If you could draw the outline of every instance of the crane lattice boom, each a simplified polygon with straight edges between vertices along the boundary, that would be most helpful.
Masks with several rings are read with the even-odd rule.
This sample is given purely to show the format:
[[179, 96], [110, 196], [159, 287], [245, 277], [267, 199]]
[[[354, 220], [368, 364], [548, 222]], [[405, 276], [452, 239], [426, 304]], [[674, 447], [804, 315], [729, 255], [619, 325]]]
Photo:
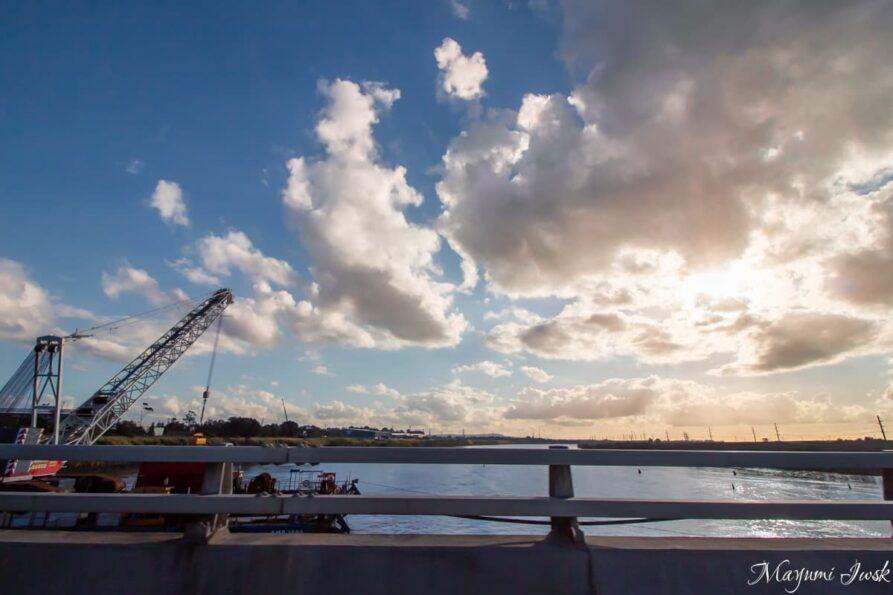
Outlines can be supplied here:
[[231, 290], [220, 289], [198, 305], [154, 343], [112, 378], [86, 401], [69, 414], [61, 423], [61, 442], [67, 444], [92, 444], [120, 420], [133, 403], [140, 398], [216, 320], [233, 300]]

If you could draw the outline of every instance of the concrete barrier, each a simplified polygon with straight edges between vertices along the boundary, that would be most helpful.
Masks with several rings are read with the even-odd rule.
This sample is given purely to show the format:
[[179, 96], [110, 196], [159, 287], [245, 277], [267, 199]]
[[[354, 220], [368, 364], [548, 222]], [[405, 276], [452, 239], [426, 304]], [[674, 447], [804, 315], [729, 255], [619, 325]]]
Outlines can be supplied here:
[[791, 581], [752, 581], [758, 577], [760, 564], [784, 569], [835, 570], [835, 581], [804, 581], [797, 593], [890, 593], [893, 583], [881, 581], [857, 581], [849, 585], [841, 584], [840, 577], [858, 561], [864, 572], [893, 565], [893, 542], [888, 539], [762, 539], [655, 538], [587, 538], [584, 546], [576, 547], [524, 536], [219, 535], [206, 545], [186, 544], [175, 534], [84, 533], [49, 531], [0, 531], [0, 591], [5, 595], [44, 593], [155, 595], [245, 593], [268, 595], [309, 593], [365, 595], [392, 594], [434, 595], [475, 594], [610, 594], [713, 593], [781, 594], [794, 586]]

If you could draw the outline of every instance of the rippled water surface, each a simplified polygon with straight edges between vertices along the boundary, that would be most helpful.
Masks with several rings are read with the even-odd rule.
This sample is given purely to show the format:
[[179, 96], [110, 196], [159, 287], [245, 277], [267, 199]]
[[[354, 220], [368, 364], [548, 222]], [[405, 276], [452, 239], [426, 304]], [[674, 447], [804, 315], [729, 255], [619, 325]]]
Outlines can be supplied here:
[[[572, 467], [575, 495], [584, 497], [743, 500], [881, 500], [880, 477], [810, 472], [750, 469], [732, 469], [643, 467], [639, 469], [624, 467]], [[311, 468], [337, 472], [339, 481], [359, 477], [358, 486], [363, 494], [382, 495], [547, 496], [547, 467], [539, 466], [361, 464], [331, 464]], [[584, 527], [587, 535], [671, 535], [787, 537], [804, 536], [890, 536], [890, 524], [882, 521], [682, 520], [646, 524], [603, 527]], [[546, 533], [547, 527], [490, 522], [441, 517], [350, 515], [347, 520], [355, 533], [436, 533], [453, 534], [472, 533], [517, 534]], [[246, 478], [266, 470], [283, 482], [288, 482], [290, 465], [246, 467]]]

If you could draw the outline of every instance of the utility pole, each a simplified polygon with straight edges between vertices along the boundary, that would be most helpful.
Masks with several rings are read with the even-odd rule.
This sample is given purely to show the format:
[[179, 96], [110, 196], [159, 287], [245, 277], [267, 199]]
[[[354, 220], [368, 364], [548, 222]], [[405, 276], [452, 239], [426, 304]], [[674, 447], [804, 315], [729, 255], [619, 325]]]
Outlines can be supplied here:
[[883, 422], [879, 416], [878, 414], [877, 418], [882, 436], [884, 441], [887, 441], [887, 438], [884, 427]]
[[777, 423], [775, 423], [774, 426], [778, 442], [781, 442], [781, 440], [779, 432]]
[[709, 441], [710, 439], [711, 443], [713, 440], [712, 429], [708, 426]]
[[752, 428], [753, 439], [755, 443], [757, 442], [757, 438], [756, 436], [754, 427], [752, 426], [751, 430]]
[[668, 430], [665, 430], [665, 433], [667, 442], [671, 441], [670, 440]]

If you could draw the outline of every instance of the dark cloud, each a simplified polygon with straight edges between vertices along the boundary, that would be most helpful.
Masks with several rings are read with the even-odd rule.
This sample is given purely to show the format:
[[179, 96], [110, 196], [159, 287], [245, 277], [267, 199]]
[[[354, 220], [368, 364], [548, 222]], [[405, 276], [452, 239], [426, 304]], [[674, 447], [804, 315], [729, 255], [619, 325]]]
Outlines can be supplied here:
[[756, 360], [745, 367], [753, 372], [771, 372], [781, 370], [794, 369], [818, 363], [832, 361], [845, 354], [869, 343], [875, 338], [877, 331], [877, 324], [871, 321], [835, 314], [817, 313], [805, 313], [801, 314], [789, 314], [777, 321], [759, 329], [753, 339], [756, 346]]
[[831, 262], [828, 283], [829, 289], [837, 296], [857, 304], [870, 304], [889, 305], [893, 304], [893, 183], [888, 182], [885, 186], [874, 193], [872, 209], [879, 224], [881, 232], [881, 239], [875, 247], [836, 257]]

